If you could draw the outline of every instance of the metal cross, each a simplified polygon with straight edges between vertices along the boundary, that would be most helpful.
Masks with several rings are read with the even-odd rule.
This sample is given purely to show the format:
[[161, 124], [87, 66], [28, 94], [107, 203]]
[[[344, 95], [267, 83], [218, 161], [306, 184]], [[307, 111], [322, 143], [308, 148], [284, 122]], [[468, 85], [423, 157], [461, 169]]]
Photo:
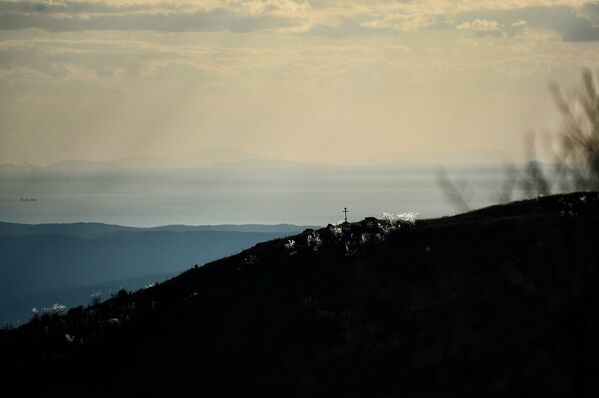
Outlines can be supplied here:
[[343, 212], [345, 217], [344, 220], [345, 224], [346, 223], [348, 222], [347, 217], [347, 213], [349, 212], [345, 206]]

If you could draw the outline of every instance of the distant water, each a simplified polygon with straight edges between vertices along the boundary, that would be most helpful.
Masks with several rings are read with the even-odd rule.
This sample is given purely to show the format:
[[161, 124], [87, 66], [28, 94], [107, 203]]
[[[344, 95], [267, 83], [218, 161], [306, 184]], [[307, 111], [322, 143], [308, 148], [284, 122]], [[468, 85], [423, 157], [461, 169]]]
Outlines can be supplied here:
[[[425, 218], [453, 214], [457, 212], [438, 182], [438, 169], [431, 167], [368, 169], [306, 167], [297, 169], [255, 170], [138, 171], [117, 172], [111, 171], [82, 173], [66, 172], [32, 172], [16, 176], [6, 174], [0, 175], [0, 221], [27, 223], [43, 223], [88, 221], [135, 226], [153, 226], [171, 224], [240, 224], [253, 223], [268, 224], [283, 223], [321, 225], [341, 220], [343, 207], [348, 206], [350, 220], [359, 220], [369, 216], [379, 216], [381, 212], [417, 212]], [[472, 209], [496, 203], [506, 179], [505, 168], [499, 167], [453, 167], [447, 171], [454, 181], [464, 185], [464, 195]], [[19, 201], [22, 197], [39, 199], [35, 202]]]

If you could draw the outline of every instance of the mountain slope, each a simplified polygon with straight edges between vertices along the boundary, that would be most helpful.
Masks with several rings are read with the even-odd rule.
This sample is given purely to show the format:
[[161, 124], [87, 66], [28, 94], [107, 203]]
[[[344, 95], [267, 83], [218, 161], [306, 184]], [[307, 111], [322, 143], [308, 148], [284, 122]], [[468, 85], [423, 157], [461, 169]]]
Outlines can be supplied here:
[[120, 296], [94, 307], [73, 309], [63, 316], [44, 316], [18, 329], [4, 332], [0, 341], [8, 381], [35, 374], [41, 389], [89, 394], [90, 388], [100, 393], [207, 396], [409, 396], [590, 395], [598, 386], [593, 363], [599, 352], [596, 334], [599, 329], [599, 249], [596, 243], [599, 232], [599, 194], [579, 193], [497, 206], [453, 217], [409, 223], [370, 219], [263, 243], [243, 252], [184, 273], [152, 288]]

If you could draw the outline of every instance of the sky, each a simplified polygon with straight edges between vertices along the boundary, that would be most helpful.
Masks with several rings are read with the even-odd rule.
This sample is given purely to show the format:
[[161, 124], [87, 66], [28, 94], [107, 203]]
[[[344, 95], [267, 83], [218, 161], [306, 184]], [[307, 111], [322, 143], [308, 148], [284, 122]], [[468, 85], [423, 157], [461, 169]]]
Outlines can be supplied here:
[[104, 161], [134, 156], [173, 155], [197, 152], [216, 146], [232, 147], [275, 158], [303, 162], [333, 163], [403, 151], [521, 150], [526, 132], [550, 133], [560, 120], [547, 87], [553, 80], [566, 90], [577, 85], [582, 67], [597, 68], [599, 57], [599, 2], [574, 0], [477, 0], [451, 1], [431, 0], [315, 1], [269, 0], [144, 1], [68, 0], [60, 1], [0, 1], [0, 163], [46, 165], [68, 159]]

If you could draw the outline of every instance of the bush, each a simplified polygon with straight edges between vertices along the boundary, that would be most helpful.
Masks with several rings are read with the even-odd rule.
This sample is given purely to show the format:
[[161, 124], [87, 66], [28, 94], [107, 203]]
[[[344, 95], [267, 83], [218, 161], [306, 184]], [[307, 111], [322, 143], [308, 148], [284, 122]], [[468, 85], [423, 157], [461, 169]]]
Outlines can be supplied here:
[[101, 302], [102, 296], [100, 291], [99, 291], [90, 295], [91, 301], [91, 305], [93, 306], [97, 305]]

